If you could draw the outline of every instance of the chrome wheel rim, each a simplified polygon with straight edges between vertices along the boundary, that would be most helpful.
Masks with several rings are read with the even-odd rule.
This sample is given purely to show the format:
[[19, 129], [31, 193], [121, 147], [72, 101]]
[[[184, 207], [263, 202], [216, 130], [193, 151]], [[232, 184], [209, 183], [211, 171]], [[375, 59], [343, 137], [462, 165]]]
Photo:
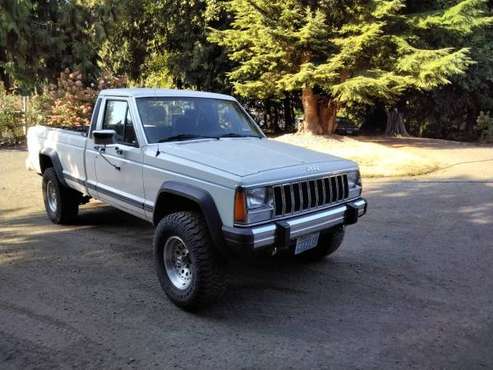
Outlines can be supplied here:
[[177, 289], [184, 290], [190, 286], [193, 274], [192, 265], [188, 248], [182, 239], [177, 236], [173, 236], [168, 238], [164, 246], [163, 257], [165, 269], [168, 277], [171, 282]]
[[51, 180], [47, 184], [46, 190], [47, 196], [47, 200], [49, 208], [52, 212], [56, 212], [57, 208], [57, 195], [55, 186]]

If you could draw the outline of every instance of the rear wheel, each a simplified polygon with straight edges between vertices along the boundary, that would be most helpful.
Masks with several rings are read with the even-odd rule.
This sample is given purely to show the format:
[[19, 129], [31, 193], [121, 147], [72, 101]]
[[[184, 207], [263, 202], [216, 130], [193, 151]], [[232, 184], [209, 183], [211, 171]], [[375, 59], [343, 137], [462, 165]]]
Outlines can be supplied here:
[[74, 220], [78, 213], [78, 208], [82, 198], [82, 194], [70, 188], [63, 186], [59, 181], [55, 171], [53, 168], [47, 168], [43, 174], [42, 189], [44, 202], [47, 215], [52, 222], [56, 224], [68, 224]]
[[190, 310], [197, 309], [208, 305], [218, 300], [224, 292], [226, 285], [223, 262], [212, 244], [207, 227], [203, 218], [200, 214], [192, 212], [176, 212], [165, 217], [161, 220], [156, 229], [154, 239], [154, 250], [156, 271], [161, 285], [164, 291], [173, 303], [182, 308]]
[[341, 225], [328, 232], [321, 235], [318, 245], [314, 248], [295, 256], [299, 260], [307, 262], [312, 262], [321, 260], [335, 252], [339, 248], [343, 241], [345, 233], [344, 227], [345, 226]]

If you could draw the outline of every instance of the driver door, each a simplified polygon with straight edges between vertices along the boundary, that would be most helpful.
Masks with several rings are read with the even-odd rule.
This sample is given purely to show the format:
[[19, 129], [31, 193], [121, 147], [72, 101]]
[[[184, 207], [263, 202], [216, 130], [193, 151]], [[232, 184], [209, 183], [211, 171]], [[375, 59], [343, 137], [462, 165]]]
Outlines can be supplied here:
[[105, 104], [101, 128], [116, 130], [116, 145], [107, 146], [103, 153], [98, 153], [95, 158], [95, 169], [97, 184], [97, 189], [100, 199], [116, 207], [141, 217], [145, 217], [143, 206], [144, 202], [143, 169], [143, 154], [134, 127], [134, 123], [127, 99], [115, 99], [107, 98]]

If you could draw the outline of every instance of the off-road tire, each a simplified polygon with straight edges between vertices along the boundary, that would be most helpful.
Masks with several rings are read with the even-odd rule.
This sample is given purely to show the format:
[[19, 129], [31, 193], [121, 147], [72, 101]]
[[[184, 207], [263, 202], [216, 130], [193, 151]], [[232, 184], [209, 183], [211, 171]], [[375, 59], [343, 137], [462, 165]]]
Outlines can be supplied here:
[[[50, 167], [43, 172], [42, 188], [43, 198], [46, 211], [49, 219], [56, 224], [68, 224], [74, 221], [78, 213], [79, 205], [82, 199], [82, 194], [75, 190], [62, 185], [59, 180], [54, 169]], [[47, 190], [48, 188], [53, 189], [53, 193], [55, 200], [56, 207], [50, 206], [49, 197]]]
[[322, 234], [318, 243], [317, 247], [302, 253], [294, 257], [304, 262], [314, 262], [322, 260], [326, 257], [332, 254], [339, 248], [343, 241], [345, 233], [344, 226], [338, 226], [329, 232]]
[[[215, 249], [211, 240], [207, 226], [203, 217], [199, 213], [182, 211], [170, 214], [164, 217], [159, 223], [155, 231], [153, 243], [154, 249], [155, 267], [161, 287], [172, 302], [183, 309], [190, 310], [200, 309], [213, 303], [220, 299], [226, 288], [226, 281], [224, 269], [224, 261]], [[189, 286], [184, 289], [178, 289], [169, 278], [165, 265], [164, 250], [167, 241], [173, 237], [178, 237], [183, 241], [187, 249], [192, 273], [192, 277]]]

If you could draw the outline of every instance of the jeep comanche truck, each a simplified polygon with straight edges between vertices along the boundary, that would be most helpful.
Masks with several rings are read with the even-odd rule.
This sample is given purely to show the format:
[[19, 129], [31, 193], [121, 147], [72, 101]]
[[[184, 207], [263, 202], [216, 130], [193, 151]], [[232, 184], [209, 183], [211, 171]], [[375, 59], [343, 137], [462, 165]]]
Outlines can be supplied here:
[[224, 265], [229, 257], [247, 254], [251, 256], [285, 254], [300, 260], [318, 260], [334, 252], [342, 243], [345, 225], [354, 224], [366, 212], [367, 202], [361, 196], [362, 188], [357, 164], [351, 161], [267, 139], [255, 122], [233, 97], [214, 93], [156, 89], [112, 89], [101, 91], [95, 103], [90, 127], [83, 131], [36, 126], [29, 129], [27, 167], [42, 175], [42, 191], [47, 215], [52, 222], [59, 224], [70, 223], [77, 216], [79, 205], [93, 198], [150, 222], [156, 227], [153, 242], [156, 270], [161, 286], [170, 299], [181, 308], [193, 309], [216, 301], [225, 289]]

